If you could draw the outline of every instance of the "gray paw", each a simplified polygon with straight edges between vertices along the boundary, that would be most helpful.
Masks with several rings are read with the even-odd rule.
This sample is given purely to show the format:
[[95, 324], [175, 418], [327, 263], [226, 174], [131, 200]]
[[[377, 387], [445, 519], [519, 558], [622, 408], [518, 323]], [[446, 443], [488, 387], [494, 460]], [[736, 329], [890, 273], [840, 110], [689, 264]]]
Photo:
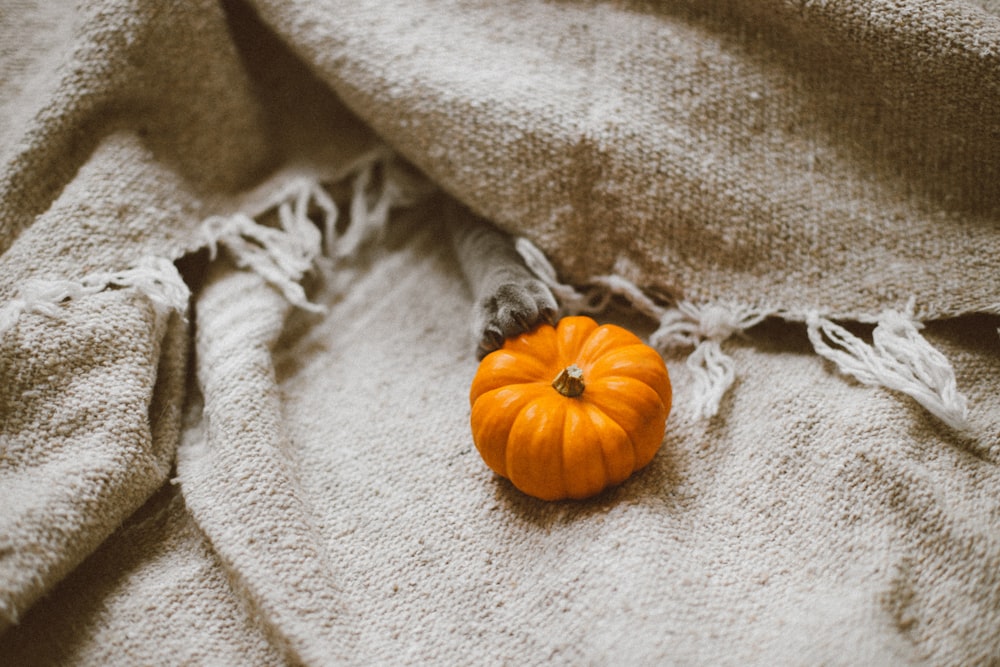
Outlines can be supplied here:
[[532, 278], [514, 282], [505, 282], [497, 286], [490, 295], [480, 300], [475, 306], [474, 321], [474, 333], [478, 342], [477, 354], [480, 359], [489, 353], [501, 347], [506, 339], [530, 330], [543, 322], [554, 323], [558, 309], [556, 301], [548, 287], [536, 279]]

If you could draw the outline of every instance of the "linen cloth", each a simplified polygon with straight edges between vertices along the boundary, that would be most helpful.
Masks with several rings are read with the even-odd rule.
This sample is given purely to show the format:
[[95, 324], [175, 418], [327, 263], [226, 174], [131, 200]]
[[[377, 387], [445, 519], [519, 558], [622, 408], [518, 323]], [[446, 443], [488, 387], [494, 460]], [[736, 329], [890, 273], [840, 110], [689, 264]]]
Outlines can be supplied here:
[[[0, 651], [16, 664], [474, 664], [987, 664], [1000, 658], [999, 338], [1000, 150], [1000, 11], [990, 2], [755, 3], [517, 2], [502, 6], [465, 0], [387, 7], [375, 2], [8, 3], [0, 13], [0, 415]], [[656, 340], [682, 313], [690, 335], [663, 347], [677, 396], [662, 450], [652, 464], [621, 486], [583, 503], [541, 504], [488, 473], [470, 442], [466, 393], [476, 367], [465, 327], [471, 303], [436, 213], [440, 196], [453, 196], [544, 253], [566, 296], [594, 285], [619, 295], [602, 314]], [[704, 369], [733, 373], [710, 418], [696, 408]], [[957, 430], [934, 415], [922, 390], [964, 411]], [[713, 335], [710, 313], [751, 315]], [[895, 392], [888, 364], [915, 384]], [[898, 349], [865, 342], [881, 330]], [[384, 147], [417, 167], [416, 176]]]

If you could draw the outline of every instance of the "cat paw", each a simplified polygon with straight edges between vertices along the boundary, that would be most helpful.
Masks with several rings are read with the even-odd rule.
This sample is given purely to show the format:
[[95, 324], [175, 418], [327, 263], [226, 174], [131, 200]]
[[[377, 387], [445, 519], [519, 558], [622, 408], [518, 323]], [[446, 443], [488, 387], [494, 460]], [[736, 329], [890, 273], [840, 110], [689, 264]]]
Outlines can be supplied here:
[[478, 342], [477, 355], [481, 359], [491, 352], [501, 347], [506, 339], [531, 330], [543, 322], [554, 324], [559, 307], [549, 288], [534, 278], [516, 282], [505, 282], [496, 287], [489, 296], [480, 300], [475, 306], [474, 325], [474, 334]]

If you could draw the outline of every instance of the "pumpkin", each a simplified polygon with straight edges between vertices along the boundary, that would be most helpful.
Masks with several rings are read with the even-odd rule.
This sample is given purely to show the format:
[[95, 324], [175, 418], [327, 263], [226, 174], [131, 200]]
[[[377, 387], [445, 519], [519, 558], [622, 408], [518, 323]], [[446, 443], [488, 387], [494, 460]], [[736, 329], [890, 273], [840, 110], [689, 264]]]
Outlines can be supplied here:
[[556, 326], [546, 324], [512, 339], [483, 359], [470, 386], [471, 424], [474, 443], [487, 466], [525, 493], [544, 500], [583, 499], [619, 483], [650, 462], [662, 443], [673, 392], [662, 356], [626, 329], [611, 324], [599, 325], [587, 316], [564, 317]]

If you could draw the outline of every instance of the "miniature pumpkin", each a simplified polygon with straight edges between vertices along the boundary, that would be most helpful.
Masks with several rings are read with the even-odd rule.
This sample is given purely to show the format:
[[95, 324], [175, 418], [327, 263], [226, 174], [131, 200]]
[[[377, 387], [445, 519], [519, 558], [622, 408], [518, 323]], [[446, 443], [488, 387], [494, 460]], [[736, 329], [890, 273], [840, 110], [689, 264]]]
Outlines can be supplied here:
[[470, 389], [472, 435], [485, 464], [523, 492], [544, 500], [588, 497], [622, 481], [650, 462], [661, 445], [673, 395], [667, 369], [661, 356], [632, 333], [616, 325], [599, 325], [589, 317], [565, 317], [555, 327], [545, 324], [532, 331], [506, 341], [503, 347], [485, 356], [479, 367]]

